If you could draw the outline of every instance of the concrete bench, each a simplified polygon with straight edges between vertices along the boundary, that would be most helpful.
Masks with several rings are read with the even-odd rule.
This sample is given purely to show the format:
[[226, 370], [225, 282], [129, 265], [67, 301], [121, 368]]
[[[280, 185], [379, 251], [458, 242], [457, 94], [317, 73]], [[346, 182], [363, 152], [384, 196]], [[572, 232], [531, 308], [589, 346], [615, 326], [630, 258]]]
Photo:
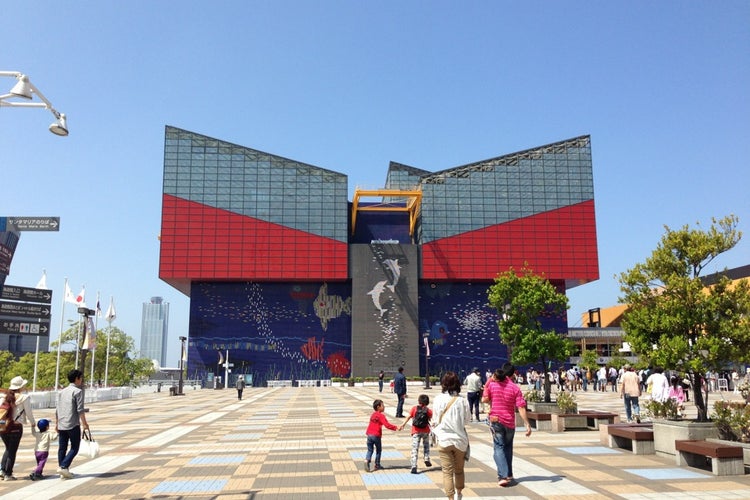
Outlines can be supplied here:
[[587, 415], [578, 413], [573, 414], [551, 414], [551, 432], [563, 432], [566, 430], [582, 429], [587, 430], [589, 429], [588, 424]]
[[620, 448], [629, 450], [638, 455], [655, 454], [653, 431], [653, 427], [649, 424], [616, 424], [603, 424], [600, 430], [602, 433], [606, 427], [607, 445], [611, 448]]
[[676, 454], [675, 456], [677, 465], [682, 466], [686, 465], [703, 469], [705, 466], [705, 458], [711, 458], [711, 470], [713, 474], [717, 476], [736, 475], [744, 475], [743, 453], [741, 447], [700, 440], [675, 440], [675, 446]]
[[594, 410], [580, 410], [578, 414], [586, 415], [588, 427], [594, 430], [598, 430], [601, 424], [615, 424], [620, 422], [620, 418], [618, 414]]
[[[527, 416], [533, 429], [539, 431], [550, 431], [552, 427], [551, 424], [551, 414], [549, 413], [532, 412], [527, 410]], [[525, 424], [518, 413], [516, 413], [516, 426], [519, 427]]]

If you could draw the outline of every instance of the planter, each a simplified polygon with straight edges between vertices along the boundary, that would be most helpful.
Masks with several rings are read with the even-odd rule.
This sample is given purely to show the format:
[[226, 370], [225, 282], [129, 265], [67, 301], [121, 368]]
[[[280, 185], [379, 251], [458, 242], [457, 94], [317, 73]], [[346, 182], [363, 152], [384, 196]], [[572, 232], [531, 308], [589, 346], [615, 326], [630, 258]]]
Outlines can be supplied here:
[[750, 467], [750, 443], [744, 443], [740, 442], [709, 438], [707, 441], [712, 442], [728, 445], [737, 446], [743, 448], [743, 462], [746, 467]]
[[673, 457], [676, 455], [675, 444], [675, 440], [703, 440], [711, 438], [718, 438], [718, 430], [713, 422], [695, 422], [691, 421], [655, 419], [653, 423], [654, 447], [657, 455], [668, 457]]
[[560, 409], [556, 402], [547, 403], [545, 402], [528, 402], [527, 405], [528, 410], [536, 413], [557, 414], [561, 413]]

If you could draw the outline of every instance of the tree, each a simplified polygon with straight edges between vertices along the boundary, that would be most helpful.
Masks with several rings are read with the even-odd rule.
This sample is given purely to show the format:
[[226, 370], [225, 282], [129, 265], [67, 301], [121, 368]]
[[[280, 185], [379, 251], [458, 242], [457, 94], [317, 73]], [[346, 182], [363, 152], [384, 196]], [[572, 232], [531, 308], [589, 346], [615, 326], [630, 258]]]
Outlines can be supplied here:
[[597, 351], [593, 350], [584, 350], [581, 354], [579, 363], [578, 363], [580, 367], [591, 370], [593, 373], [598, 367], [598, 359], [599, 357]]
[[515, 364], [527, 364], [541, 362], [544, 375], [544, 402], [550, 402], [551, 383], [548, 374], [550, 363], [556, 360], [566, 360], [574, 350], [573, 343], [549, 326], [551, 322], [548, 318], [564, 318], [568, 307], [568, 298], [557, 290], [544, 276], [535, 275], [531, 269], [523, 268], [520, 277], [512, 268], [496, 277], [495, 284], [488, 289], [489, 304], [496, 308], [500, 317], [498, 324], [501, 340], [508, 346], [510, 353], [510, 361]]
[[651, 364], [685, 373], [691, 380], [699, 421], [708, 421], [707, 396], [704, 402], [702, 390], [706, 370], [720, 370], [727, 362], [750, 362], [750, 285], [745, 279], [733, 286], [728, 278], [717, 273], [717, 282], [707, 288], [700, 278], [707, 265], [720, 255], [736, 246], [743, 234], [737, 230], [738, 217], [731, 215], [718, 220], [713, 219], [709, 230], [684, 226], [677, 231], [665, 226], [665, 233], [649, 258], [620, 275], [619, 279], [623, 295], [619, 301], [630, 306], [623, 316], [622, 326], [633, 351]]

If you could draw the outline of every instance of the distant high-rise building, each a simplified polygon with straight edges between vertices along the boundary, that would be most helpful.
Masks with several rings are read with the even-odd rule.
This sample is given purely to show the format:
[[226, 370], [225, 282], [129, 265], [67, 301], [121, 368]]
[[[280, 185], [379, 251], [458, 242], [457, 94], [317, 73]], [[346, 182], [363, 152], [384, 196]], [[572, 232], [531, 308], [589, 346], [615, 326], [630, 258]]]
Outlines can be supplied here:
[[159, 362], [160, 366], [164, 367], [166, 363], [168, 332], [169, 303], [163, 301], [163, 297], [152, 297], [149, 302], [143, 304], [141, 336], [141, 344], [140, 349], [142, 357], [155, 360]]

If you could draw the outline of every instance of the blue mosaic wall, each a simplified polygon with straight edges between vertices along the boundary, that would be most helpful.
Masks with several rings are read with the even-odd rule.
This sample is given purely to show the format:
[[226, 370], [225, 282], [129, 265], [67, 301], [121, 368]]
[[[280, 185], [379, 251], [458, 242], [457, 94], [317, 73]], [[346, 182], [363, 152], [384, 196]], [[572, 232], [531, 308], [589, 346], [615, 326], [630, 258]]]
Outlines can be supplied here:
[[[351, 369], [351, 294], [348, 284], [336, 283], [214, 283], [194, 283], [191, 290], [190, 329], [188, 348], [188, 378], [208, 379], [208, 373], [224, 376], [224, 368], [219, 366], [220, 356], [225, 357], [228, 349], [230, 362], [234, 364], [231, 375], [252, 374], [254, 385], [265, 385], [267, 380], [294, 380], [324, 379], [349, 376]], [[230, 376], [230, 384], [236, 377]]]

